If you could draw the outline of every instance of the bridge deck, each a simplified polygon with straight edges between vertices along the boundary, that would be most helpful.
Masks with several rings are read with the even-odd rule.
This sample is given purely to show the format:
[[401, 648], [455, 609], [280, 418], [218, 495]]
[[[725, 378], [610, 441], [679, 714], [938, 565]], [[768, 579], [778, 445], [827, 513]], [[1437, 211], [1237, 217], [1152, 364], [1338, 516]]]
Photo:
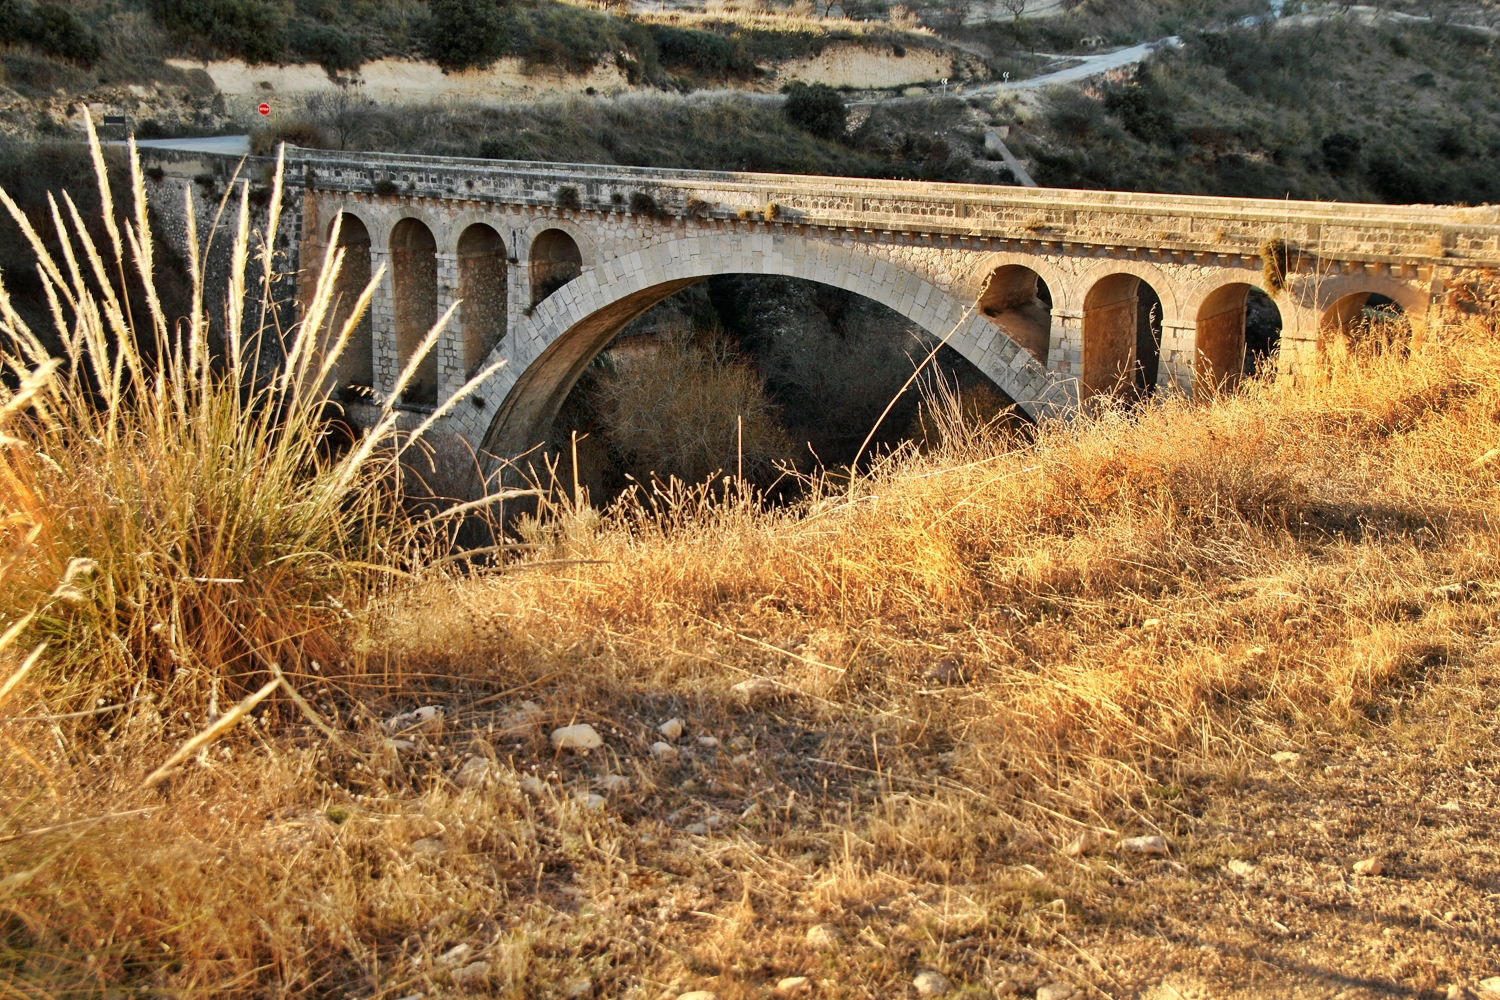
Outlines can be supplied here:
[[314, 185], [326, 190], [373, 193], [378, 182], [394, 183], [401, 196], [556, 208], [560, 188], [576, 187], [582, 211], [625, 211], [632, 193], [650, 194], [666, 213], [726, 221], [776, 205], [776, 220], [782, 224], [910, 233], [932, 233], [1195, 252], [1257, 253], [1264, 239], [1281, 238], [1314, 255], [1357, 261], [1442, 261], [1451, 266], [1500, 265], [1500, 208], [1319, 202], [881, 180], [876, 179], [525, 162], [393, 154], [362, 154], [288, 147], [288, 161], [297, 169], [315, 171]]

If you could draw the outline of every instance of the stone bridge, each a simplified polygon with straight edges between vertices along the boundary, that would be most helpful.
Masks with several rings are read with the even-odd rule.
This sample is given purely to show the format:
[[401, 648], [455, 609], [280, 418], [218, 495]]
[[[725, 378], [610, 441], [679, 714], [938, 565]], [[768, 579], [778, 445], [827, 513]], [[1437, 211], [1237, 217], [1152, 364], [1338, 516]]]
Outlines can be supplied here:
[[[382, 399], [438, 314], [459, 300], [458, 313], [399, 405], [420, 414], [497, 358], [507, 364], [444, 421], [468, 446], [505, 457], [544, 441], [562, 402], [588, 362], [630, 321], [678, 290], [712, 275], [738, 273], [785, 275], [833, 285], [883, 303], [960, 352], [1033, 417], [1068, 410], [1102, 392], [1183, 391], [1239, 378], [1257, 359], [1246, 343], [1246, 300], [1265, 282], [1262, 255], [1271, 240], [1286, 246], [1283, 289], [1270, 289], [1281, 320], [1276, 364], [1284, 374], [1314, 363], [1322, 341], [1375, 303], [1405, 312], [1418, 336], [1474, 295], [1500, 261], [1500, 209], [1319, 203], [516, 162], [288, 149], [292, 243], [286, 247], [302, 293], [311, 288], [334, 230], [347, 255], [339, 287], [349, 303], [381, 264], [386, 272], [338, 375], [343, 385]], [[181, 186], [203, 185], [204, 158], [178, 154], [157, 158]], [[233, 164], [209, 160], [207, 169], [224, 173]]]

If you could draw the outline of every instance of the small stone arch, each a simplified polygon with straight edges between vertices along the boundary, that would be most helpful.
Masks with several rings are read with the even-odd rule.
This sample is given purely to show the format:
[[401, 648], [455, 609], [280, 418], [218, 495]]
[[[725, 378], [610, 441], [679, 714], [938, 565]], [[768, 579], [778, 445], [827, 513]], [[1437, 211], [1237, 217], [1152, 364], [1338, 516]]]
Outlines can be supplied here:
[[981, 314], [1034, 357], [1041, 365], [1046, 365], [1051, 338], [1052, 314], [1055, 303], [1051, 287], [1037, 271], [1026, 264], [1006, 263], [994, 268], [988, 275], [978, 298], [977, 306]]
[[458, 294], [461, 301], [458, 321], [462, 343], [462, 361], [466, 377], [471, 376], [506, 334], [508, 289], [507, 284], [507, 256], [504, 240], [497, 230], [485, 223], [474, 223], [463, 230], [457, 241]]
[[[398, 369], [403, 371], [438, 318], [437, 243], [432, 231], [420, 218], [404, 217], [391, 230], [389, 246], [397, 362]], [[414, 375], [403, 394], [403, 402], [435, 406], [438, 392], [437, 353], [434, 349], [422, 358]]]
[[1155, 391], [1160, 375], [1161, 348], [1166, 312], [1160, 292], [1139, 274], [1121, 270], [1102, 276], [1090, 285], [1084, 299], [1082, 324], [1083, 352], [1079, 394], [1082, 399], [1109, 392], [1141, 397]]
[[439, 251], [448, 246], [450, 237], [449, 228], [441, 214], [433, 211], [423, 204], [409, 204], [387, 205], [375, 202], [369, 205], [370, 217], [366, 220], [375, 246], [392, 247], [398, 230], [403, 229], [409, 221], [420, 223], [432, 234]]
[[1394, 275], [1367, 272], [1363, 273], [1325, 275], [1304, 285], [1299, 303], [1308, 317], [1304, 336], [1317, 339], [1320, 349], [1326, 348], [1330, 334], [1336, 335], [1341, 327], [1360, 314], [1370, 296], [1381, 296], [1395, 303], [1408, 318], [1417, 333], [1424, 326], [1430, 305], [1430, 289], [1426, 282], [1409, 281]]
[[526, 336], [514, 341], [510, 365], [498, 371], [484, 393], [503, 400], [478, 447], [494, 457], [517, 454], [540, 441], [579, 374], [620, 328], [668, 296], [711, 275], [736, 273], [775, 274], [836, 286], [889, 306], [955, 348], [989, 377], [1030, 416], [1069, 411], [1077, 404], [1072, 382], [1053, 377], [1023, 349], [967, 303], [960, 301], [919, 275], [893, 265], [873, 267], [869, 255], [853, 247], [830, 246], [790, 234], [738, 233], [715, 239], [665, 241], [639, 250], [629, 259], [608, 260], [560, 288], [534, 309]]
[[[1194, 344], [1194, 387], [1230, 388], [1242, 378], [1265, 368], [1278, 347], [1283, 321], [1279, 307], [1254, 284], [1247, 282], [1231, 282], [1217, 287], [1206, 296], [1197, 308]], [[1274, 311], [1274, 320], [1258, 315], [1268, 310]]]
[[1398, 345], [1404, 350], [1413, 336], [1412, 317], [1399, 301], [1380, 292], [1356, 291], [1341, 296], [1327, 305], [1320, 317], [1320, 347], [1326, 351], [1336, 340], [1349, 347], [1364, 339], [1372, 326], [1383, 321], [1396, 329], [1376, 330], [1383, 337], [1391, 338], [1391, 344], [1371, 344], [1375, 349]]
[[579, 276], [583, 269], [582, 253], [576, 240], [566, 231], [556, 227], [543, 230], [532, 240], [528, 254], [528, 265], [531, 289], [531, 305], [536, 305]]
[[[356, 214], [345, 210], [336, 213], [324, 235], [325, 241], [336, 240], [336, 244], [343, 252], [343, 261], [334, 283], [329, 319], [330, 338], [336, 338], [341, 332], [371, 277], [371, 237], [366, 223]], [[338, 360], [338, 391], [341, 396], [363, 397], [374, 384], [374, 352], [371, 311], [367, 308], [352, 331]]]

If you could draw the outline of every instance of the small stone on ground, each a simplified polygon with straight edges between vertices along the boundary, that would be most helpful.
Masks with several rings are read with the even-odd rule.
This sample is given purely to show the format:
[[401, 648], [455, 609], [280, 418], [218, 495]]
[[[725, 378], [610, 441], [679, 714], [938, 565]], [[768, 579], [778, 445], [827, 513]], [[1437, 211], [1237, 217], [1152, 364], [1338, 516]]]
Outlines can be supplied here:
[[602, 746], [603, 740], [594, 728], [586, 723], [557, 728], [551, 734], [551, 742], [556, 749], [590, 750]]
[[913, 985], [920, 996], [928, 997], [944, 995], [951, 990], [951, 983], [945, 976], [934, 970], [920, 970], [913, 979]]
[[1170, 853], [1169, 847], [1165, 839], [1160, 836], [1141, 836], [1123, 839], [1119, 845], [1119, 849], [1124, 852], [1151, 855], [1165, 855]]
[[842, 933], [837, 927], [831, 924], [824, 923], [810, 927], [806, 933], [806, 940], [809, 946], [819, 950], [827, 950], [836, 947], [842, 938]]

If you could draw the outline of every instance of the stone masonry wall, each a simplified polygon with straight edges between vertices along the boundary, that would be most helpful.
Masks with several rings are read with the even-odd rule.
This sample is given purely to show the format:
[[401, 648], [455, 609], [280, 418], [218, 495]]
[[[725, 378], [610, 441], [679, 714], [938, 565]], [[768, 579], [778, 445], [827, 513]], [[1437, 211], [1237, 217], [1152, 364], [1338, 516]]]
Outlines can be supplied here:
[[[286, 258], [303, 290], [313, 285], [333, 218], [347, 211], [369, 230], [372, 271], [385, 267], [371, 307], [376, 401], [390, 395], [398, 369], [391, 263], [391, 233], [405, 219], [419, 220], [436, 240], [437, 288], [425, 292], [438, 314], [458, 298], [461, 284], [459, 241], [473, 225], [498, 233], [503, 270], [504, 332], [489, 357], [507, 366], [445, 420], [445, 429], [471, 447], [517, 445], [554, 411], [592, 346], [675, 288], [715, 273], [778, 273], [810, 278], [869, 295], [913, 319], [975, 361], [1024, 407], [1038, 413], [1076, 401], [1086, 341], [1105, 332], [1084, 315], [1089, 291], [1113, 275], [1131, 275], [1151, 286], [1162, 302], [1161, 385], [1192, 391], [1200, 323], [1222, 341], [1225, 319], [1204, 303], [1230, 286], [1261, 287], [1263, 240], [1284, 240], [1292, 263], [1286, 290], [1274, 297], [1283, 317], [1282, 371], [1310, 364], [1335, 304], [1370, 294], [1386, 295], [1404, 308], [1419, 333], [1493, 291], [1500, 264], [1500, 209], [1327, 204], [529, 163], [288, 150], [292, 244]], [[1024, 267], [1044, 281], [1052, 299], [1050, 340], [1043, 365], [1005, 336], [1003, 315], [990, 322], [974, 307], [992, 273], [1010, 265]], [[579, 247], [583, 275], [534, 306], [529, 287], [531, 247], [552, 228], [567, 234]], [[439, 400], [454, 392], [474, 368], [461, 314], [438, 343], [435, 362]], [[636, 215], [625, 210], [634, 194], [648, 194], [660, 211]], [[580, 209], [557, 208], [560, 188], [575, 188]], [[171, 168], [176, 185], [198, 163]]]

